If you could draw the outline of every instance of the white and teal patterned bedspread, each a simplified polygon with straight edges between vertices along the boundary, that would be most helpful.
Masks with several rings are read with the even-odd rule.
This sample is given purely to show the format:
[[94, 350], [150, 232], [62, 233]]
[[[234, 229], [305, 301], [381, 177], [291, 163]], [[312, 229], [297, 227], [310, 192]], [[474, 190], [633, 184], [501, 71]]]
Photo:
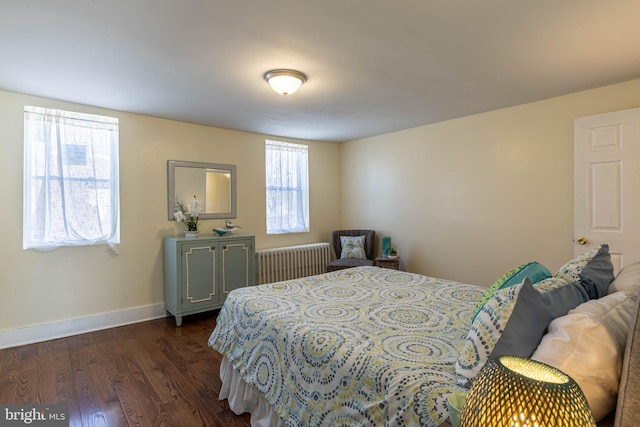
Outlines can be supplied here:
[[473, 310], [486, 288], [392, 270], [373, 267], [359, 267], [306, 278], [235, 290], [231, 292], [219, 314], [216, 327], [209, 339], [209, 345], [226, 356], [246, 382], [257, 387], [288, 426], [419, 426], [436, 426], [447, 417], [446, 396], [457, 387], [454, 365], [468, 331]]

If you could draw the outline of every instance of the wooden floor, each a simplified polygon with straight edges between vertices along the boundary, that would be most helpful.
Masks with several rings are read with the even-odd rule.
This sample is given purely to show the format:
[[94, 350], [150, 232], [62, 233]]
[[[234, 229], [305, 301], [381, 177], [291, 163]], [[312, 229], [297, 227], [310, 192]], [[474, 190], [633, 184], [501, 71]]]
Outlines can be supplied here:
[[219, 370], [221, 355], [207, 346], [207, 340], [215, 325], [216, 312], [185, 317], [181, 328], [177, 328], [172, 318], [161, 319], [34, 344], [0, 350], [0, 404], [45, 404], [60, 403], [69, 405], [70, 426], [204, 426], [237, 427], [250, 425], [248, 414], [237, 416], [229, 408], [226, 400], [217, 400], [220, 387]]

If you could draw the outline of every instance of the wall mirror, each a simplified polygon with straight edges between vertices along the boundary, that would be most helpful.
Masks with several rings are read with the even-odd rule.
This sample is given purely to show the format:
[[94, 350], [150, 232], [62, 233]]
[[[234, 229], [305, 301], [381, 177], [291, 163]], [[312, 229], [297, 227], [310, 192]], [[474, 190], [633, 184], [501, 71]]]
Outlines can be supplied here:
[[177, 196], [187, 207], [190, 199], [195, 195], [204, 208], [204, 213], [200, 214], [199, 219], [236, 218], [236, 166], [232, 165], [168, 160], [168, 220], [174, 220], [175, 202]]

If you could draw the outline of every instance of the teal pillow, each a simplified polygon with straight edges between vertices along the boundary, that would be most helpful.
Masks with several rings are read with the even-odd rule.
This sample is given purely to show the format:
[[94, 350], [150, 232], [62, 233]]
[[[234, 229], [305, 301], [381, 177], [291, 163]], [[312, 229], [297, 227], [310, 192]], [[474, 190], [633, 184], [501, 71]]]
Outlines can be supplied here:
[[534, 261], [519, 266], [501, 276], [497, 280], [485, 293], [477, 305], [472, 317], [472, 322], [485, 304], [498, 290], [519, 284], [523, 281], [525, 277], [533, 284], [553, 276], [551, 273], [546, 267], [539, 263]]
[[366, 259], [366, 255], [364, 247], [365, 241], [366, 236], [340, 236], [342, 249], [341, 255], [341, 259]]

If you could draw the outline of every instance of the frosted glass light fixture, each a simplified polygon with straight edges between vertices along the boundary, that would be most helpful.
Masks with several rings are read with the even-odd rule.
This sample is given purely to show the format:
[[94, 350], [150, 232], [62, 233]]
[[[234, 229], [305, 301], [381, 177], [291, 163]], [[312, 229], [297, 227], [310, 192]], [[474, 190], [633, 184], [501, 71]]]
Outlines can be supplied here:
[[543, 363], [515, 356], [501, 356], [490, 361], [480, 372], [474, 381], [468, 394], [462, 414], [460, 427], [596, 427], [589, 405], [583, 393], [575, 381], [561, 371]]
[[264, 78], [269, 84], [275, 92], [285, 96], [296, 92], [299, 88], [306, 80], [306, 76], [299, 71], [287, 69], [277, 69], [268, 71], [264, 74]]

